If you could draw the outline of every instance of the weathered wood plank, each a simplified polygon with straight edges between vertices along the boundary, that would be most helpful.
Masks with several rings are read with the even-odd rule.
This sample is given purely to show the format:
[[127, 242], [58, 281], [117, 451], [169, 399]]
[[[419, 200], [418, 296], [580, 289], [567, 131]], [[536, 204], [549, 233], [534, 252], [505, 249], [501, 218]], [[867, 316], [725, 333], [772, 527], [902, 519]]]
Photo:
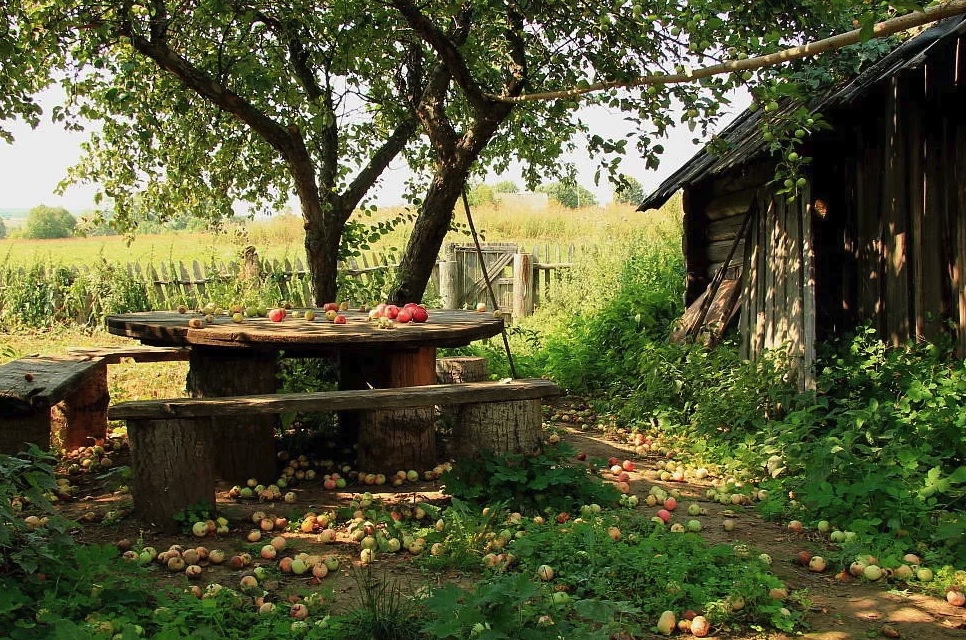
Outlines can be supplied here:
[[706, 206], [704, 212], [708, 219], [712, 221], [726, 218], [734, 216], [746, 214], [755, 196], [756, 188], [750, 188], [744, 190], [720, 196], [711, 200]]
[[732, 216], [709, 222], [705, 228], [705, 237], [708, 242], [721, 241], [728, 241], [732, 240], [743, 224], [744, 219], [747, 214]]
[[118, 364], [123, 359], [128, 359], [138, 362], [157, 362], [188, 361], [190, 353], [190, 349], [186, 347], [157, 347], [132, 345], [121, 347], [71, 347], [67, 349], [68, 355], [87, 359], [100, 358], [107, 364]]
[[[810, 206], [803, 206], [801, 210], [802, 216], [802, 282], [803, 330], [803, 360], [804, 367], [802, 383], [805, 390], [814, 390], [816, 386], [816, 343], [817, 315], [815, 261], [814, 248], [814, 227], [812, 223], [812, 211]], [[812, 202], [811, 194], [803, 202]]]
[[886, 108], [886, 129], [884, 135], [887, 152], [885, 171], [882, 181], [884, 204], [882, 214], [884, 226], [883, 243], [885, 303], [882, 310], [886, 326], [883, 337], [894, 345], [901, 344], [910, 338], [909, 297], [909, 228], [906, 186], [906, 146], [904, 142], [903, 128], [907, 119], [902, 102], [904, 91], [903, 82], [893, 77]]
[[100, 366], [100, 361], [96, 359], [89, 360], [78, 358], [54, 357], [34, 357], [15, 360], [0, 366], [0, 414], [7, 416], [22, 415], [36, 410], [49, 408], [65, 398], [72, 386], [80, 382], [90, 368]]
[[378, 389], [365, 389], [289, 394], [269, 394], [231, 397], [183, 398], [119, 403], [108, 410], [110, 419], [122, 420], [242, 416], [256, 414], [277, 414], [289, 411], [307, 412], [413, 408], [438, 404], [449, 405], [543, 398], [559, 395], [560, 388], [552, 381], [540, 379], [526, 379], [498, 382], [485, 382]]

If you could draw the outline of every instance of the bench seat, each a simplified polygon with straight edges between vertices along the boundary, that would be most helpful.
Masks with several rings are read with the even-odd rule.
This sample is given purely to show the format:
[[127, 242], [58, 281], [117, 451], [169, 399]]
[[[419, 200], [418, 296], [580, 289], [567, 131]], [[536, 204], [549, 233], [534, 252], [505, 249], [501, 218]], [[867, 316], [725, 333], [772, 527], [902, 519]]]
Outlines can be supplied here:
[[109, 418], [116, 420], [184, 418], [199, 418], [217, 416], [243, 416], [253, 414], [277, 414], [292, 411], [305, 413], [309, 412], [396, 409], [443, 405], [537, 399], [560, 394], [559, 387], [551, 381], [540, 379], [498, 381], [377, 389], [346, 390], [302, 393], [253, 395], [215, 398], [183, 398], [125, 402], [112, 406], [108, 412]]
[[0, 365], [0, 452], [11, 454], [21, 451], [29, 444], [34, 444], [43, 449], [54, 447], [70, 448], [92, 444], [92, 439], [104, 437], [107, 423], [106, 411], [109, 401], [106, 379], [102, 380], [106, 364], [101, 358], [61, 357], [26, 357]]
[[114, 347], [71, 347], [66, 350], [69, 356], [93, 359], [100, 358], [107, 364], [117, 364], [124, 360], [129, 360], [140, 363], [173, 362], [178, 361], [188, 361], [190, 354], [190, 347], [160, 347], [137, 345], [127, 345]]
[[[191, 505], [204, 503], [215, 506], [214, 450], [232, 443], [212, 441], [212, 418], [237, 417], [240, 422], [249, 416], [292, 412], [359, 411], [370, 418], [361, 421], [372, 428], [360, 430], [360, 448], [373, 445], [378, 452], [394, 446], [407, 446], [405, 428], [393, 434], [393, 420], [381, 421], [378, 416], [400, 411], [438, 406], [459, 407], [459, 417], [453, 427], [453, 439], [465, 441], [467, 446], [456, 450], [464, 458], [485, 447], [495, 451], [532, 451], [542, 443], [541, 399], [559, 395], [560, 388], [550, 380], [528, 379], [390, 388], [204, 398], [182, 398], [125, 402], [112, 406], [108, 411], [110, 419], [126, 421], [132, 458], [134, 515], [143, 523], [171, 530], [175, 525], [174, 516]], [[267, 485], [275, 479], [258, 479]]]

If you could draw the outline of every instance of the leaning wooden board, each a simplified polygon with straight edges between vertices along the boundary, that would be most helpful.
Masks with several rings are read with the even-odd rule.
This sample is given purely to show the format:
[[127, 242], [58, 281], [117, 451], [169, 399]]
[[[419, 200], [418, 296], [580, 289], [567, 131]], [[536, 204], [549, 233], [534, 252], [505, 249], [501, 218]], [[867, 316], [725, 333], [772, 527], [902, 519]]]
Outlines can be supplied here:
[[498, 335], [504, 327], [503, 319], [490, 313], [452, 310], [430, 310], [428, 322], [423, 323], [393, 324], [391, 328], [380, 328], [369, 321], [366, 313], [358, 311], [343, 312], [348, 323], [337, 325], [325, 319], [322, 311], [317, 311], [317, 317], [311, 321], [290, 316], [280, 322], [273, 322], [266, 318], [246, 318], [238, 324], [226, 315], [217, 316], [202, 329], [188, 327], [189, 319], [203, 317], [198, 313], [146, 312], [107, 316], [106, 325], [110, 333], [137, 339], [146, 345], [183, 345], [238, 348], [321, 348], [330, 347], [340, 350], [359, 348], [412, 346], [453, 347], [466, 345], [474, 341]]

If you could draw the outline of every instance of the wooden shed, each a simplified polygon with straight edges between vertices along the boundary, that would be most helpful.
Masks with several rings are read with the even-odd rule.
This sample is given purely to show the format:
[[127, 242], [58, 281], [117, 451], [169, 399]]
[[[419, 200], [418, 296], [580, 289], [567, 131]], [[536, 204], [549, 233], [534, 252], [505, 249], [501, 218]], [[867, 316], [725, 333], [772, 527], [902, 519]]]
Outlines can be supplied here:
[[941, 22], [911, 38], [853, 78], [806, 105], [823, 115], [832, 128], [811, 134], [801, 147], [801, 155], [811, 157], [804, 186], [793, 201], [774, 192], [776, 162], [762, 133], [762, 111], [746, 111], [722, 132], [725, 151], [702, 150], [647, 197], [640, 210], [656, 208], [683, 189], [684, 227], [683, 247], [687, 270], [686, 300], [693, 318], [701, 315], [701, 297], [710, 297], [726, 322], [732, 312], [737, 321], [743, 355], [752, 359], [770, 348], [788, 347], [792, 374], [804, 389], [813, 385], [815, 343], [869, 322], [891, 343], [933, 338], [946, 331], [953, 331], [960, 353], [966, 355], [966, 25], [966, 18], [958, 17]]

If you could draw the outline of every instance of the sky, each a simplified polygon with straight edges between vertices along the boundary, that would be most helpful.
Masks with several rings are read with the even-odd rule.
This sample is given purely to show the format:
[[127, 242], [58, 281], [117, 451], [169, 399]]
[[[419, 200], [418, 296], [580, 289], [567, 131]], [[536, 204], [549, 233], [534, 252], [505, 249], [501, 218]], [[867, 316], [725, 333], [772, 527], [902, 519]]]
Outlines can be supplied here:
[[[15, 136], [13, 145], [0, 141], [0, 210], [32, 208], [37, 205], [61, 206], [77, 215], [94, 208], [93, 198], [97, 188], [92, 185], [75, 185], [68, 188], [63, 195], [55, 195], [56, 186], [66, 175], [68, 168], [78, 160], [86, 133], [65, 131], [59, 125], [44, 121], [35, 130], [20, 122], [10, 122], [5, 125]], [[645, 171], [643, 163], [635, 164], [632, 157], [624, 160], [623, 170], [641, 182], [646, 191], [650, 191], [698, 150], [691, 142], [692, 134], [684, 127], [665, 142], [666, 152], [658, 171]], [[592, 184], [596, 166], [591, 160], [578, 156], [563, 157], [563, 162], [572, 162], [578, 168], [578, 183], [595, 193], [601, 205], [613, 199], [610, 186], [604, 179], [599, 187]], [[386, 174], [381, 192], [376, 199], [378, 205], [398, 204], [402, 185], [408, 173], [405, 163], [395, 162]], [[621, 135], [627, 126], [619, 115], [603, 113], [592, 117], [594, 132], [602, 136]], [[513, 180], [522, 186], [523, 180], [512, 174], [493, 176], [492, 181], [507, 179]]]

